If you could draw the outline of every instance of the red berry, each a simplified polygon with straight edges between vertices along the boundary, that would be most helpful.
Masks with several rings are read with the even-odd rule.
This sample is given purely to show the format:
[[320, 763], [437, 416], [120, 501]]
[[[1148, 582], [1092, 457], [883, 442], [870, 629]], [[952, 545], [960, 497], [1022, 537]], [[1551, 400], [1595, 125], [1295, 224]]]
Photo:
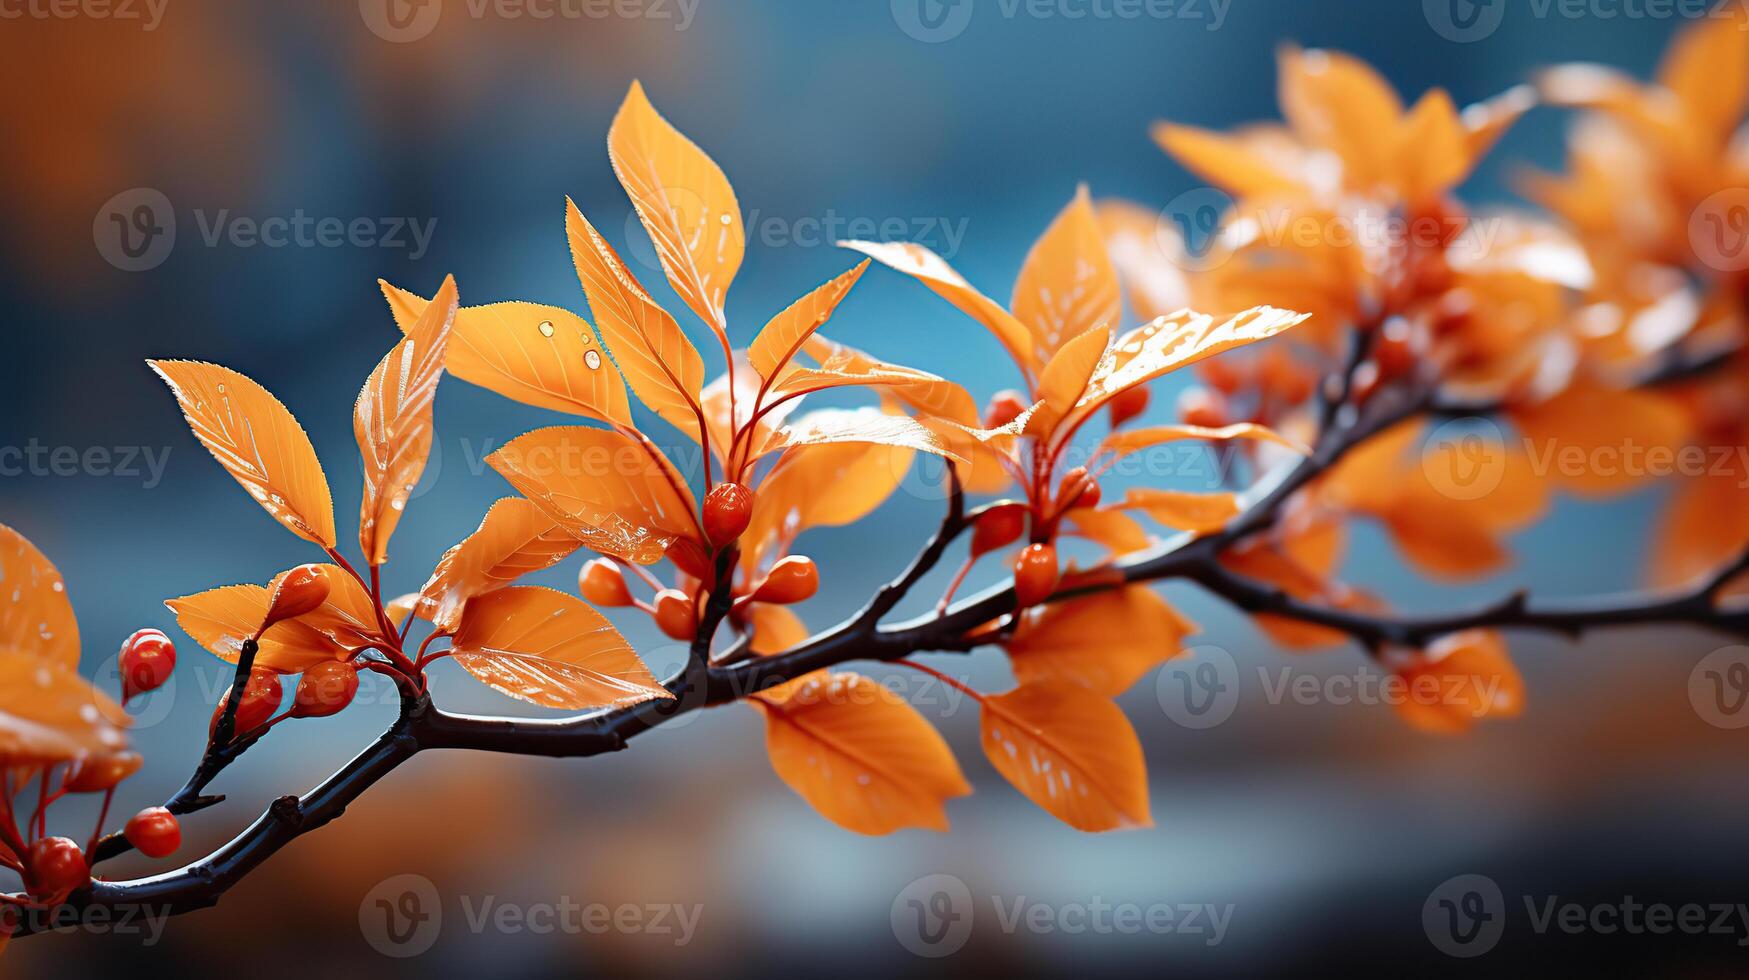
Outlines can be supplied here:
[[1022, 608], [1035, 605], [1049, 598], [1055, 590], [1060, 579], [1060, 572], [1056, 550], [1051, 544], [1034, 543], [1028, 546], [1016, 556], [1013, 566], [1017, 604]]
[[606, 607], [620, 607], [633, 605], [633, 599], [621, 570], [617, 564], [607, 558], [597, 558], [584, 563], [579, 576], [579, 591], [584, 598], [593, 604]]
[[1408, 323], [1400, 318], [1393, 318], [1381, 329], [1375, 343], [1373, 357], [1382, 378], [1387, 379], [1397, 378], [1407, 373], [1413, 367], [1415, 355], [1411, 342], [1411, 331]]
[[1111, 428], [1116, 429], [1143, 413], [1149, 405], [1151, 398], [1150, 390], [1144, 386], [1139, 385], [1120, 391], [1107, 402]]
[[142, 758], [137, 752], [125, 751], [116, 753], [88, 757], [80, 761], [64, 781], [63, 786], [67, 791], [78, 793], [101, 792], [111, 789], [140, 769], [143, 762]]
[[675, 589], [663, 589], [655, 595], [655, 622], [663, 633], [673, 639], [681, 641], [691, 641], [696, 637], [697, 623], [692, 599], [685, 593]]
[[331, 716], [344, 709], [353, 700], [359, 685], [357, 670], [350, 664], [340, 661], [324, 661], [313, 665], [304, 671], [294, 692], [294, 699], [290, 714], [294, 718]]
[[819, 577], [817, 567], [812, 559], [804, 556], [789, 556], [774, 564], [763, 583], [753, 594], [752, 601], [780, 604], [788, 604], [802, 601], [814, 595], [819, 588]]
[[735, 542], [746, 529], [751, 519], [755, 500], [753, 491], [738, 483], [719, 483], [708, 493], [703, 506], [703, 524], [707, 537], [717, 548], [725, 547]]
[[986, 428], [995, 429], [1006, 425], [1025, 412], [1030, 405], [1019, 392], [1012, 389], [1006, 389], [995, 394], [986, 407], [984, 422]]
[[1091, 478], [1086, 467], [1078, 465], [1066, 473], [1059, 485], [1057, 494], [1059, 505], [1065, 510], [1096, 507], [1102, 495], [1098, 482]]
[[168, 809], [160, 806], [143, 809], [127, 821], [124, 828], [124, 837], [137, 849], [148, 857], [157, 858], [166, 857], [178, 849], [181, 843], [181, 833], [179, 821]]
[[306, 564], [292, 569], [280, 575], [275, 584], [268, 613], [262, 627], [263, 632], [276, 623], [308, 614], [321, 607], [330, 594], [330, 584], [321, 568], [313, 564]]
[[1078, 497], [1073, 505], [1074, 508], [1092, 508], [1097, 507], [1102, 498], [1102, 490], [1097, 480], [1087, 479]]
[[1209, 428], [1219, 428], [1229, 423], [1229, 410], [1224, 397], [1218, 392], [1207, 388], [1191, 387], [1182, 392], [1178, 400], [1178, 410], [1181, 418], [1186, 424]]
[[[238, 706], [234, 724], [234, 737], [246, 734], [265, 724], [278, 708], [283, 696], [282, 686], [277, 674], [264, 668], [255, 668], [251, 673]], [[215, 734], [219, 723], [225, 712], [231, 694], [228, 689], [217, 705], [209, 727], [209, 738]]]
[[90, 881], [89, 865], [79, 846], [73, 841], [64, 837], [45, 837], [31, 844], [26, 855], [26, 868], [30, 895], [40, 900], [57, 899]]
[[1028, 512], [1027, 505], [1019, 503], [1008, 503], [993, 506], [980, 515], [974, 523], [971, 547], [971, 554], [976, 557], [1006, 546], [1017, 540], [1025, 530]]
[[130, 636], [122, 646], [119, 663], [122, 680], [122, 699], [124, 703], [135, 695], [157, 689], [171, 677], [176, 661], [175, 646], [164, 633], [155, 629], [143, 629]]

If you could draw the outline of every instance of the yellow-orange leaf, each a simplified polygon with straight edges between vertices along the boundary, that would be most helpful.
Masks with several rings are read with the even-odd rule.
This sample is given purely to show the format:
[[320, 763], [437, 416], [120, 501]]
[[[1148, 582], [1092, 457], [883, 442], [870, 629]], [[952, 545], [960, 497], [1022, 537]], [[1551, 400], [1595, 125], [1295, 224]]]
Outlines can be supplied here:
[[1151, 826], [1146, 767], [1140, 743], [1127, 718], [1113, 702], [1074, 682], [1027, 684], [1007, 693], [982, 699], [981, 729], [984, 752], [1003, 777], [1039, 806], [1074, 828], [1091, 832]]
[[945, 801], [972, 792], [948, 746], [932, 725], [892, 691], [868, 678], [850, 673], [827, 674], [822, 670], [776, 691], [753, 695], [750, 702], [766, 716], [766, 747], [779, 777], [827, 819], [854, 832], [879, 836], [912, 826], [947, 831]]
[[767, 398], [795, 397], [831, 388], [850, 386], [874, 387], [891, 394], [924, 415], [946, 418], [965, 425], [974, 425], [978, 420], [977, 404], [962, 386], [933, 374], [880, 360], [862, 351], [830, 340], [816, 334], [805, 342], [805, 350], [819, 362], [816, 368], [796, 367], [786, 373]]
[[596, 322], [632, 389], [651, 410], [694, 440], [701, 440], [698, 400], [705, 372], [702, 358], [671, 315], [647, 294], [611, 246], [582, 215], [574, 203], [567, 199], [567, 232], [575, 268]]
[[[623, 379], [617, 366], [607, 357], [593, 328], [573, 312], [557, 307], [514, 301], [458, 309], [450, 335], [444, 367], [451, 375], [521, 403], [618, 424], [632, 423]], [[428, 304], [422, 297], [378, 281], [404, 334], [411, 331]]]
[[1467, 176], [1474, 161], [1470, 148], [1470, 137], [1450, 96], [1443, 89], [1430, 89], [1404, 118], [1398, 138], [1396, 178], [1406, 200], [1412, 204], [1423, 203], [1449, 190]]
[[1431, 644], [1425, 654], [1396, 671], [1405, 688], [1394, 702], [1401, 717], [1416, 728], [1442, 734], [1461, 733], [1483, 718], [1511, 718], [1520, 714], [1524, 700], [1523, 681], [1497, 631], [1477, 629], [1449, 635]]
[[479, 680], [504, 694], [545, 707], [573, 710], [623, 706], [673, 696], [663, 689], [619, 632], [600, 614], [579, 599], [548, 588], [510, 587], [478, 597], [467, 604], [453, 646], [453, 658]]
[[[319, 570], [329, 584], [329, 598], [312, 613], [274, 625], [261, 638], [255, 664], [283, 673], [296, 673], [324, 660], [347, 659], [364, 646], [385, 642], [376, 619], [374, 602], [358, 581], [335, 565], [320, 565]], [[268, 587], [245, 584], [218, 588], [164, 602], [176, 616], [180, 627], [200, 645], [228, 663], [238, 661], [244, 641], [258, 632], [268, 613], [275, 578]]]
[[1043, 368], [1036, 396], [1044, 403], [1034, 412], [1029, 431], [1047, 438], [1059, 423], [1075, 406], [1086, 391], [1092, 375], [1111, 343], [1112, 331], [1100, 325], [1068, 340]]
[[[1241, 138], [1197, 128], [1162, 122], [1152, 127], [1152, 136], [1156, 143], [1190, 172], [1242, 198], [1301, 191], [1300, 183]], [[1161, 220], [1159, 214], [1152, 214], [1153, 221]]]
[[1126, 429], [1111, 433], [1101, 443], [1102, 450], [1113, 452], [1115, 459], [1158, 445], [1177, 441], [1192, 440], [1219, 442], [1234, 440], [1247, 440], [1271, 443], [1282, 446], [1302, 455], [1309, 455], [1310, 450], [1267, 427], [1253, 423], [1238, 423], [1216, 428], [1177, 424], [1134, 429]]
[[840, 241], [838, 245], [858, 251], [891, 268], [911, 276], [981, 323], [995, 335], [1023, 371], [1029, 374], [1034, 371], [1035, 358], [1031, 331], [1011, 313], [973, 287], [939, 256], [924, 246], [906, 242], [883, 243], [863, 241]]
[[783, 369], [803, 348], [803, 344], [828, 321], [838, 306], [867, 269], [870, 260], [865, 261], [807, 294], [768, 322], [748, 349], [747, 358], [756, 372], [769, 384], [779, 377]]
[[155, 360], [147, 362], [169, 386], [195, 436], [268, 513], [299, 537], [331, 550], [336, 542], [331, 496], [323, 469], [307, 435], [287, 408], [259, 384], [234, 371], [204, 362]]
[[721, 335], [724, 331], [724, 297], [740, 266], [744, 250], [743, 222], [734, 192], [722, 171], [706, 154], [655, 111], [639, 82], [634, 81], [609, 130], [608, 145], [612, 165], [649, 235], [669, 281], [683, 300]]
[[1050, 363], [1064, 343], [1098, 327], [1114, 331], [1121, 317], [1121, 292], [1086, 185], [1079, 186], [1075, 196], [1032, 247], [1017, 278], [1010, 306], [1014, 316], [1031, 330], [1033, 363], [1037, 368]]
[[915, 453], [909, 448], [850, 443], [836, 446], [822, 446], [790, 456], [763, 481], [756, 496], [752, 518], [741, 539], [744, 565], [753, 569], [779, 537], [790, 541], [811, 527], [848, 525], [862, 519], [886, 501], [902, 482], [911, 465]]
[[24, 536], [10, 527], [0, 523], [0, 646], [29, 652], [70, 669], [77, 668], [80, 652], [80, 635], [63, 577], [52, 563]]
[[422, 616], [431, 619], [439, 632], [452, 633], [458, 627], [465, 604], [474, 598], [507, 586], [522, 576], [555, 565], [579, 549], [584, 544], [531, 501], [523, 498], [505, 498], [491, 506], [477, 531], [446, 552], [420, 594], [417, 609]]
[[809, 639], [810, 633], [799, 617], [790, 607], [766, 603], [752, 603], [748, 610], [751, 639], [750, 647], [757, 656], [768, 656], [781, 653]]
[[1134, 519], [1118, 511], [1089, 508], [1077, 508], [1066, 513], [1065, 518], [1078, 536], [1086, 538], [1109, 549], [1115, 555], [1123, 555], [1144, 549], [1154, 543], [1154, 538]]
[[552, 427], [529, 432], [491, 454], [486, 460], [518, 490], [558, 524], [592, 550], [641, 564], [655, 563], [676, 538], [703, 538], [696, 530], [696, 503], [684, 481], [656, 449], [619, 432], [581, 427]]
[[448, 342], [457, 307], [457, 292], [453, 277], [446, 277], [433, 302], [429, 303], [408, 334], [378, 363], [361, 390], [354, 407], [354, 433], [360, 448], [364, 474], [359, 523], [360, 547], [370, 565], [381, 565], [387, 560], [387, 545], [429, 457], [434, 434], [433, 412], [436, 387], [442, 374]]
[[1341, 53], [1325, 50], [1302, 50], [1288, 45], [1279, 53], [1279, 98], [1284, 116], [1305, 143], [1334, 152], [1342, 161], [1348, 187], [1366, 190], [1381, 179], [1390, 164], [1403, 109], [1400, 99], [1387, 81], [1363, 61]]
[[57, 661], [46, 661], [39, 651], [0, 643], [0, 766], [15, 767], [60, 763], [121, 750], [128, 744], [122, 730], [129, 718], [115, 702], [77, 674], [72, 667]]
[[824, 409], [802, 415], [773, 433], [755, 453], [754, 458], [801, 447], [852, 443], [881, 445], [926, 452], [960, 462], [966, 461], [947, 446], [937, 434], [908, 416], [889, 414], [876, 408], [856, 409]]
[[1214, 355], [1272, 337], [1306, 320], [1305, 315], [1266, 306], [1251, 309], [1219, 323], [1213, 317], [1188, 310], [1157, 319], [1120, 336], [1105, 359], [1101, 361], [1075, 410], [1079, 416], [1095, 410], [1118, 393]]
[[1177, 530], [1207, 533], [1218, 530], [1239, 513], [1237, 495], [1228, 492], [1194, 493], [1146, 487], [1132, 487], [1127, 492], [1121, 507], [1125, 509], [1139, 509], [1160, 523]]
[[1130, 586], [1046, 606], [1033, 617], [1028, 617], [1006, 646], [1016, 681], [1023, 685], [1051, 681], [1073, 681], [1106, 698], [1119, 696], [1152, 668], [1181, 652], [1181, 640], [1198, 629], [1146, 586]]

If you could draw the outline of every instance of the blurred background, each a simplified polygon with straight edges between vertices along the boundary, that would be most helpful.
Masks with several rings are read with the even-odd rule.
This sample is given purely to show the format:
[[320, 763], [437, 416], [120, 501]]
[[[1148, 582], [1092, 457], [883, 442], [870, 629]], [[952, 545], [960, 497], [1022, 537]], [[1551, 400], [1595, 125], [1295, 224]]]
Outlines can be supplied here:
[[[1274, 47], [1290, 40], [1364, 56], [1411, 97], [1438, 84], [1463, 104], [1496, 94], [1553, 61], [1606, 60], [1644, 77], [1692, 5], [1512, 6], [1496, 31], [1452, 30], [1468, 0], [1039, 1], [403, 0], [293, 4], [254, 0], [0, 1], [0, 324], [0, 445], [22, 450], [0, 481], [0, 514], [60, 564], [82, 624], [85, 670], [113, 680], [116, 645], [137, 627], [166, 628], [183, 652], [176, 682], [135, 709], [147, 768], [123, 788], [120, 813], [165, 799], [192, 767], [226, 669], [177, 630], [161, 599], [270, 575], [316, 556], [248, 501], [191, 437], [145, 357], [211, 359], [257, 378], [294, 409], [323, 455], [343, 526], [356, 506], [359, 468], [349, 415], [360, 382], [397, 337], [375, 280], [426, 292], [453, 272], [466, 305], [518, 298], [584, 309], [561, 229], [564, 196], [572, 195], [662, 300], [672, 298], [606, 160], [607, 125], [632, 79], [728, 172], [747, 216], [748, 254], [728, 307], [738, 341], [799, 294], [854, 263], [835, 238], [910, 238], [932, 246], [988, 294], [1005, 299], [1028, 246], [1084, 180], [1094, 192], [1159, 206], [1196, 185], [1146, 135], [1161, 117], [1218, 128], [1276, 116]], [[1525, 717], [1450, 741], [1408, 730], [1386, 705], [1270, 696], [1283, 674], [1354, 678], [1371, 674], [1358, 650], [1289, 659], [1241, 618], [1176, 585], [1166, 594], [1204, 627], [1197, 656], [1232, 665], [1239, 695], [1221, 724], [1191, 729], [1174, 717], [1171, 678], [1147, 678], [1122, 700], [1148, 747], [1156, 828], [1094, 838], [1069, 830], [1010, 790], [980, 756], [972, 704], [877, 668], [945, 729], [978, 793], [951, 805], [952, 833], [857, 838], [819, 819], [770, 772], [757, 713], [734, 705], [648, 735], [629, 752], [579, 763], [431, 752], [391, 775], [336, 824], [296, 842], [210, 910], [170, 921], [161, 935], [49, 935], [14, 945], [0, 970], [26, 977], [126, 968], [187, 977], [350, 975], [770, 975], [772, 971], [1237, 975], [1382, 961], [1406, 973], [1596, 962], [1694, 977], [1743, 973], [1749, 921], [1698, 934], [1536, 928], [1548, 900], [1595, 908], [1748, 901], [1749, 737], [1691, 704], [1691, 673], [1722, 641], [1696, 632], [1646, 631], [1514, 642], [1531, 696]], [[1638, 584], [1657, 488], [1607, 505], [1571, 501], [1519, 540], [1511, 574], [1458, 589], [1418, 584], [1372, 535], [1356, 541], [1349, 575], [1412, 609], [1469, 602], [1527, 583], [1554, 597]], [[440, 389], [437, 453], [394, 543], [388, 591], [411, 591], [508, 487], [482, 458], [522, 431], [563, 420], [450, 379]], [[966, 383], [980, 399], [1017, 380], [985, 331], [899, 275], [874, 269], [835, 317], [834, 338]], [[368, 682], [361, 703], [336, 718], [282, 727], [218, 783], [230, 801], [186, 822], [188, 855], [232, 836], [274, 796], [308, 789], [393, 719], [393, 697]], [[805, 536], [826, 586], [801, 612], [816, 628], [837, 621], [907, 561], [941, 510], [932, 480], [917, 478], [865, 523]], [[1479, 960], [1442, 953], [1422, 915], [1456, 875], [1486, 875], [1503, 894], [1501, 939]], [[1558, 168], [1566, 117], [1544, 108], [1518, 124], [1465, 190], [1471, 201], [1510, 202], [1515, 167]], [[952, 875], [971, 897], [970, 935], [951, 956], [919, 958], [904, 896], [925, 875]], [[424, 953], [383, 941], [377, 898], [405, 892], [403, 874], [430, 882], [443, 917]], [[447, 664], [433, 681], [438, 702], [462, 711], [520, 711]], [[1173, 931], [1080, 928], [1076, 908], [1176, 909]], [[605, 933], [539, 927], [539, 908], [637, 909]], [[990, 691], [1009, 683], [1000, 655], [928, 658]], [[334, 218], [348, 229], [338, 239], [258, 240], [252, 227]], [[682, 656], [639, 616], [621, 624], [660, 675]], [[81, 837], [93, 816], [63, 803], [55, 824]], [[105, 868], [114, 877], [168, 869], [133, 857]], [[574, 588], [575, 561], [538, 579]], [[1004, 920], [1037, 907], [1049, 929]], [[1155, 390], [1162, 415], [1177, 381]], [[508, 905], [522, 926], [486, 914]]]

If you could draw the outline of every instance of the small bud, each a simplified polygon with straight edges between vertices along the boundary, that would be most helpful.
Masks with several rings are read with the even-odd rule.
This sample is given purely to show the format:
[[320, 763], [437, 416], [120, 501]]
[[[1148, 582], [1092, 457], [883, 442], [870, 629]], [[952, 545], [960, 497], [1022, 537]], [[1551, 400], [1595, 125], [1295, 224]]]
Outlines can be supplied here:
[[579, 572], [579, 590], [581, 595], [592, 604], [604, 607], [621, 607], [633, 605], [634, 601], [626, 582], [622, 571], [616, 563], [606, 558], [595, 558], [585, 563]]
[[989, 429], [999, 428], [1008, 424], [1025, 412], [1029, 405], [1021, 393], [1012, 389], [1006, 389], [997, 393], [992, 397], [985, 410], [984, 426]]
[[703, 524], [707, 536], [713, 545], [720, 548], [725, 547], [737, 541], [750, 523], [755, 500], [753, 491], [738, 483], [719, 483], [711, 489], [703, 505]]
[[269, 611], [258, 636], [276, 623], [306, 615], [321, 607], [328, 597], [331, 585], [319, 565], [307, 564], [292, 569], [282, 574], [276, 582], [269, 606]]

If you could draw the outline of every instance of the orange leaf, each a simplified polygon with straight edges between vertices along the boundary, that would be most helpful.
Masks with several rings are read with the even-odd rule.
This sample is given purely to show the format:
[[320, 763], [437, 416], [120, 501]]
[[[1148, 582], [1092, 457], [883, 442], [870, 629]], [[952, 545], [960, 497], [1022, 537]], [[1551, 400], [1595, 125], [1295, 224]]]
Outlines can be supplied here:
[[429, 457], [434, 434], [433, 409], [436, 388], [442, 373], [450, 331], [456, 314], [457, 298], [454, 277], [446, 277], [435, 299], [426, 308], [408, 335], [381, 360], [362, 388], [354, 407], [354, 430], [363, 462], [364, 476], [359, 525], [360, 547], [370, 565], [382, 565], [387, 559], [387, 545]]
[[[521, 403], [627, 426], [631, 421], [624, 380], [614, 362], [605, 356], [596, 332], [580, 316], [562, 308], [523, 302], [505, 302], [458, 309], [450, 335], [444, 367], [451, 375]], [[403, 333], [410, 332], [428, 304], [423, 298], [378, 280]]]
[[1273, 443], [1287, 448], [1302, 455], [1310, 455], [1310, 450], [1267, 427], [1253, 423], [1238, 423], [1216, 428], [1187, 425], [1166, 425], [1137, 429], [1126, 429], [1111, 433], [1101, 442], [1101, 448], [1114, 454], [1114, 460], [1154, 446], [1177, 441], [1196, 440], [1219, 442], [1234, 440], [1247, 440]]
[[889, 414], [876, 408], [826, 409], [808, 413], [787, 424], [769, 437], [754, 454], [755, 459], [774, 453], [803, 447], [852, 443], [890, 446], [929, 453], [960, 462], [966, 461], [946, 446], [937, 434], [908, 416]]
[[939, 256], [924, 246], [909, 242], [882, 243], [862, 241], [840, 241], [839, 245], [860, 252], [889, 267], [911, 276], [981, 323], [994, 334], [1025, 374], [1034, 372], [1034, 357], [1032, 335], [1028, 328], [1011, 313], [975, 289]]
[[1213, 317], [1187, 310], [1161, 318], [1121, 335], [1097, 368], [1075, 411], [1078, 418], [1093, 412], [1118, 393], [1214, 355], [1275, 336], [1307, 319], [1305, 315], [1265, 306], [1253, 308], [1218, 324]]
[[1154, 538], [1134, 519], [1118, 511], [1089, 508], [1078, 508], [1067, 512], [1065, 517], [1080, 536], [1104, 546], [1115, 555], [1123, 555], [1144, 549], [1154, 543]]
[[1444, 734], [1462, 733], [1482, 718], [1511, 718], [1520, 714], [1524, 700], [1524, 683], [1497, 631], [1475, 629], [1446, 636], [1431, 644], [1425, 655], [1396, 671], [1406, 687], [1401, 698], [1395, 702], [1399, 715], [1411, 725], [1426, 731]]
[[1242, 198], [1302, 192], [1303, 188], [1291, 173], [1285, 172], [1243, 138], [1192, 127], [1160, 122], [1150, 130], [1156, 143], [1191, 173]]
[[776, 690], [753, 695], [748, 701], [766, 717], [766, 746], [777, 775], [827, 819], [858, 834], [881, 835], [911, 826], [947, 831], [945, 801], [971, 792], [948, 746], [934, 727], [896, 694], [868, 678], [850, 673], [827, 674], [822, 670]]
[[[319, 569], [330, 585], [329, 597], [322, 606], [302, 617], [278, 623], [261, 636], [255, 664], [283, 673], [297, 673], [320, 661], [347, 659], [366, 645], [386, 642], [377, 623], [375, 604], [358, 581], [335, 565], [320, 565]], [[176, 616], [180, 627], [200, 645], [228, 663], [238, 662], [243, 642], [258, 632], [267, 615], [273, 588], [250, 585], [227, 586], [164, 602]]]
[[1238, 514], [1240, 509], [1236, 495], [1229, 492], [1192, 493], [1145, 487], [1131, 487], [1119, 509], [1140, 509], [1161, 524], [1181, 531], [1208, 532], [1219, 530]]
[[1709, 137], [1723, 142], [1741, 122], [1749, 96], [1749, 44], [1744, 44], [1744, 31], [1749, 28], [1740, 9], [1724, 17], [1710, 16], [1678, 33], [1659, 68], [1658, 82], [1675, 95], [1688, 119]]
[[1030, 433], [1046, 439], [1076, 405], [1086, 391], [1094, 371], [1110, 346], [1112, 334], [1109, 328], [1097, 327], [1068, 340], [1043, 368], [1036, 395], [1043, 404], [1035, 412], [1028, 427]]
[[1389, 83], [1366, 63], [1342, 53], [1324, 50], [1304, 50], [1286, 45], [1279, 54], [1279, 96], [1283, 114], [1300, 138], [1310, 145], [1334, 152], [1342, 160], [1347, 186], [1366, 191], [1384, 178], [1384, 170], [1393, 158], [1396, 136], [1403, 113], [1402, 103]]
[[1089, 832], [1151, 826], [1146, 767], [1140, 743], [1127, 718], [1113, 702], [1078, 684], [1058, 682], [1026, 684], [1008, 693], [983, 697], [981, 719], [982, 744], [986, 755], [1001, 774], [1032, 801], [1072, 827]]
[[862, 519], [885, 502], [898, 487], [911, 467], [914, 451], [908, 448], [849, 443], [835, 446], [820, 446], [791, 456], [765, 478], [757, 491], [752, 519], [742, 536], [743, 566], [754, 569], [781, 534], [788, 541], [811, 527], [848, 525]]
[[330, 550], [337, 544], [331, 498], [325, 475], [308, 436], [285, 406], [259, 384], [234, 371], [204, 362], [152, 360], [147, 363], [170, 386], [195, 436], [268, 513], [299, 537]]
[[1031, 248], [1017, 279], [1010, 307], [1014, 315], [1032, 331], [1032, 356], [1035, 367], [1050, 363], [1062, 346], [1085, 333], [1098, 329], [1115, 330], [1121, 320], [1121, 292], [1086, 186], [1081, 185], [1075, 197]]
[[1469, 173], [1475, 161], [1470, 150], [1470, 137], [1449, 94], [1441, 89], [1431, 89], [1421, 98], [1403, 121], [1398, 137], [1396, 179], [1406, 201], [1412, 204], [1426, 203], [1460, 183]]
[[459, 624], [465, 604], [476, 597], [504, 587], [526, 574], [554, 566], [584, 545], [532, 502], [522, 498], [504, 498], [491, 506], [477, 531], [446, 552], [419, 596], [417, 607], [421, 616], [431, 619], [439, 632], [452, 634]]
[[659, 115], [648, 100], [640, 83], [634, 81], [609, 130], [608, 145], [613, 168], [650, 236], [667, 277], [681, 298], [720, 335], [724, 335], [724, 297], [740, 266], [744, 250], [744, 229], [735, 194], [724, 174], [706, 154]]
[[1161, 237], [1166, 228], [1158, 211], [1128, 201], [1107, 199], [1096, 203], [1096, 210], [1112, 262], [1127, 292], [1132, 314], [1139, 319], [1146, 320], [1192, 305], [1190, 294], [1191, 287], [1184, 268], [1166, 248]]
[[766, 603], [753, 603], [748, 606], [749, 624], [752, 637], [751, 648], [756, 655], [768, 656], [784, 652], [810, 639], [810, 631], [790, 607]]
[[1686, 477], [1676, 482], [1654, 534], [1649, 582], [1658, 587], [1674, 587], [1692, 582], [1719, 570], [1739, 555], [1749, 542], [1749, 488], [1744, 487], [1734, 467], [1729, 473]]
[[[1690, 435], [1687, 415], [1675, 401], [1658, 392], [1641, 389], [1612, 389], [1581, 381], [1545, 402], [1513, 408], [1512, 419], [1526, 440], [1529, 456], [1551, 462], [1555, 481], [1572, 492], [1587, 497], [1605, 496], [1630, 489], [1656, 475], [1636, 465], [1626, 454], [1630, 449], [1642, 454], [1653, 448], [1679, 449]], [[1563, 464], [1563, 458], [1580, 460], [1578, 466]]]
[[867, 269], [869, 261], [865, 260], [860, 264], [810, 292], [768, 322], [748, 349], [748, 359], [755, 371], [769, 384], [773, 384], [810, 337], [828, 321], [839, 304]]
[[46, 660], [73, 669], [77, 667], [80, 655], [80, 633], [63, 578], [54, 565], [27, 539], [12, 528], [0, 523], [0, 646], [33, 653]]
[[489, 464], [558, 524], [592, 550], [641, 564], [655, 563], [676, 538], [696, 538], [696, 502], [682, 478], [655, 448], [618, 432], [580, 427], [551, 427], [527, 433], [488, 456]]
[[1130, 586], [1046, 606], [1034, 617], [1027, 618], [1006, 646], [1016, 680], [1022, 685], [1053, 681], [1075, 682], [1100, 695], [1116, 698], [1152, 668], [1180, 653], [1182, 639], [1198, 629], [1146, 586]]
[[478, 597], [467, 604], [453, 646], [453, 659], [482, 682], [506, 695], [545, 707], [573, 710], [624, 706], [673, 696], [660, 686], [624, 638], [602, 615], [575, 597], [547, 588], [509, 587]]
[[866, 353], [816, 334], [805, 342], [805, 350], [820, 363], [816, 368], [797, 367], [787, 372], [770, 393], [771, 397], [792, 398], [832, 388], [851, 386], [868, 386], [886, 391], [924, 415], [947, 418], [963, 424], [974, 424], [979, 419], [976, 403], [962, 386], [933, 374], [879, 360]]
[[671, 315], [648, 295], [610, 245], [582, 215], [574, 203], [567, 199], [567, 233], [577, 273], [595, 319], [636, 395], [658, 415], [695, 440], [701, 440], [699, 398], [705, 371], [702, 358]]
[[59, 763], [119, 751], [128, 745], [121, 728], [128, 723], [128, 716], [116, 703], [60, 661], [46, 661], [41, 651], [0, 643], [0, 764], [9, 768]]

